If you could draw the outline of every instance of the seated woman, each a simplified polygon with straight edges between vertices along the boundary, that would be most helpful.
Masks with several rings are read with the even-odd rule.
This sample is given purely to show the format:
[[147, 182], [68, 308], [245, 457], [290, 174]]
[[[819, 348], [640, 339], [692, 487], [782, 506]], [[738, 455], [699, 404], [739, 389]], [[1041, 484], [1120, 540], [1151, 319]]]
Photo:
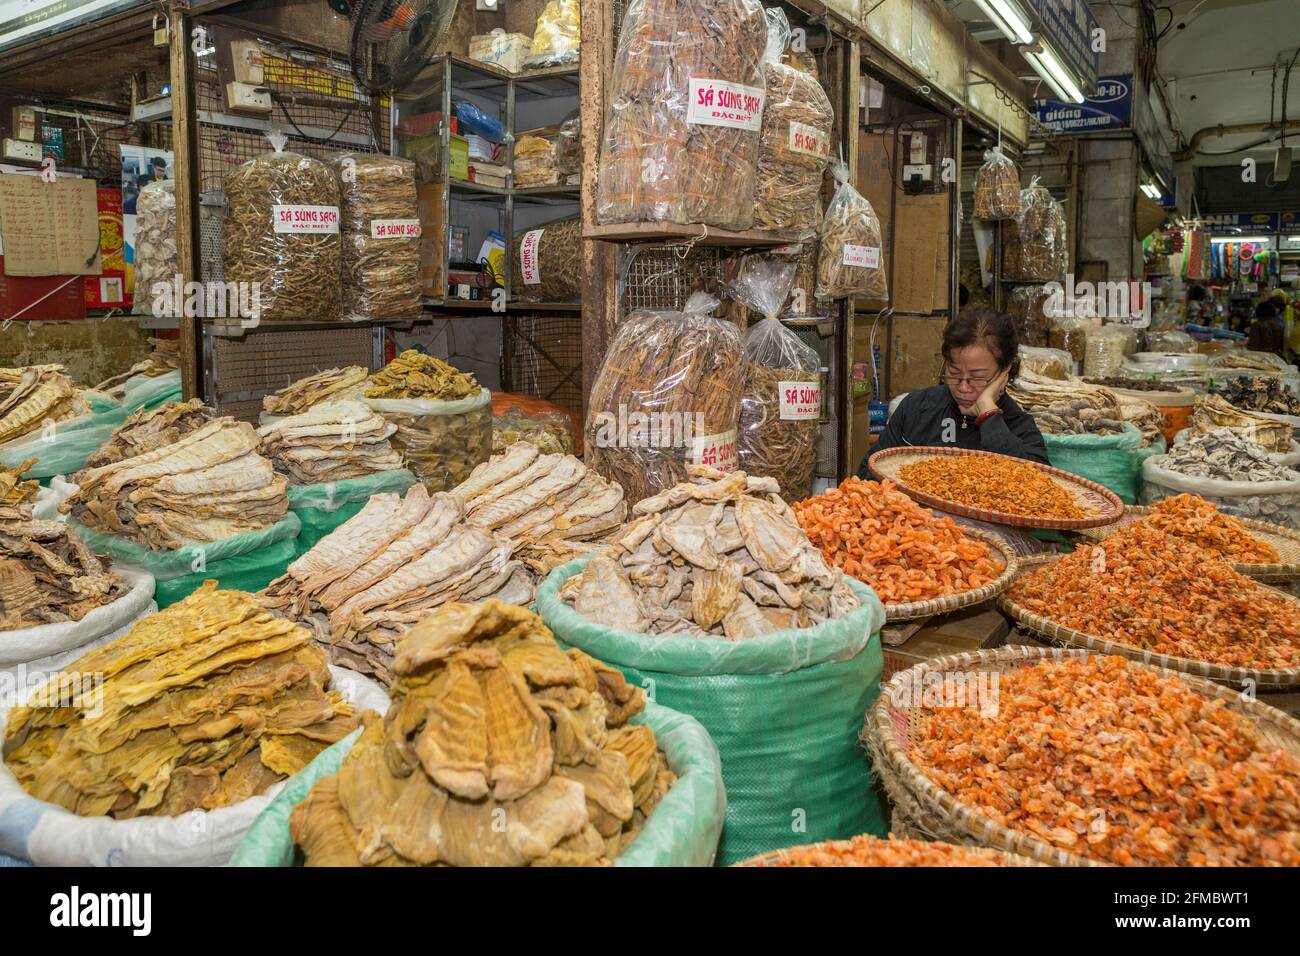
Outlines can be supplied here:
[[1032, 417], [1005, 393], [1006, 384], [1019, 373], [1019, 349], [1015, 325], [1009, 317], [985, 308], [962, 311], [944, 330], [941, 353], [945, 363], [940, 376], [941, 384], [909, 393], [890, 416], [884, 432], [859, 465], [858, 477], [871, 478], [867, 461], [874, 452], [902, 445], [927, 446], [954, 445], [961, 448], [994, 452], [1048, 464], [1045, 443]]

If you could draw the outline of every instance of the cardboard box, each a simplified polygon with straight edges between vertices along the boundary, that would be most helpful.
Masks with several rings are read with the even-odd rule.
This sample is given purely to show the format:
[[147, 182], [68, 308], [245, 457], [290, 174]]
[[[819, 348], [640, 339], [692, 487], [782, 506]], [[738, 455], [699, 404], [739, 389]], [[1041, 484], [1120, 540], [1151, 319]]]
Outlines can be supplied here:
[[1005, 642], [1010, 629], [1007, 619], [990, 604], [984, 603], [919, 622], [907, 622], [912, 632], [901, 644], [884, 647], [884, 668], [882, 680], [886, 680], [895, 673], [927, 660], [962, 653], [1001, 646]]
[[898, 196], [895, 212], [896, 227], [893, 254], [893, 306], [896, 312], [928, 313], [946, 308], [948, 300], [948, 277], [950, 201], [947, 193]]
[[531, 38], [525, 34], [501, 32], [471, 36], [468, 54], [470, 58], [489, 64], [512, 73], [516, 73], [522, 70], [524, 61], [531, 53]]
[[938, 384], [943, 361], [940, 352], [946, 319], [942, 317], [894, 316], [891, 321], [891, 332], [889, 346], [889, 358], [890, 374], [888, 386], [890, 398], [904, 393]]

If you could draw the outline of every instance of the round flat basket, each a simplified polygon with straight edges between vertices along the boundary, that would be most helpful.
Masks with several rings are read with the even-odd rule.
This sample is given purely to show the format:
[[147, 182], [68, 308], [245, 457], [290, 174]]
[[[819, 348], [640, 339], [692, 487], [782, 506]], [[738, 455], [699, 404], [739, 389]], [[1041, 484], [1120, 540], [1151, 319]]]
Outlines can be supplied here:
[[[1281, 559], [1278, 563], [1258, 564], [1230, 562], [1234, 570], [1260, 581], [1282, 582], [1300, 579], [1300, 531], [1272, 523], [1248, 518], [1237, 518], [1255, 539], [1271, 545], [1278, 553]], [[1152, 508], [1144, 506], [1129, 506], [1117, 522], [1104, 527], [1078, 530], [1078, 534], [1097, 541], [1103, 540], [1110, 533], [1151, 513]]]
[[1090, 528], [1110, 524], [1121, 516], [1124, 506], [1118, 496], [1102, 485], [1054, 467], [1021, 459], [1012, 460], [1041, 472], [1069, 493], [1080, 508], [1090, 513], [1089, 517], [1073, 519], [1054, 519], [992, 511], [926, 493], [911, 486], [899, 476], [902, 469], [909, 464], [936, 457], [1009, 457], [988, 452], [948, 447], [903, 446], [884, 450], [870, 456], [869, 467], [873, 472], [894, 482], [898, 488], [920, 503], [939, 510], [983, 521], [1011, 526], [1063, 530]]
[[[861, 740], [871, 755], [874, 775], [880, 779], [898, 815], [906, 820], [908, 832], [951, 843], [986, 847], [1020, 855], [1055, 866], [1107, 866], [1112, 865], [1063, 850], [1032, 834], [1002, 826], [973, 805], [962, 802], [930, 780], [911, 759], [920, 712], [905, 704], [905, 682], [923, 682], [928, 674], [960, 673], [968, 679], [972, 672], [1008, 673], [1043, 660], [1093, 656], [1091, 651], [1011, 646], [998, 649], [971, 652], [925, 661], [895, 675], [882, 688], [881, 694], [866, 716]], [[1224, 706], [1248, 718], [1265, 742], [1300, 757], [1300, 721], [1256, 699], [1202, 679], [1151, 665], [1137, 664], [1164, 676], [1177, 677], [1202, 696], [1224, 701]]]
[[[732, 864], [733, 867], [760, 867], [780, 865], [797, 851], [817, 847], [849, 846], [850, 840], [832, 840], [800, 847], [793, 847], [770, 851]], [[960, 845], [960, 848], [970, 855], [999, 861], [999, 865], [1006, 867], [1040, 867], [1046, 864], [1025, 856], [989, 848]]]
[[1007, 548], [1002, 540], [993, 535], [965, 526], [961, 532], [967, 537], [981, 541], [989, 545], [994, 557], [1004, 565], [1003, 571], [992, 582], [966, 591], [922, 601], [884, 605], [886, 622], [908, 620], [942, 614], [989, 600], [1002, 593], [1019, 574], [1019, 559]]

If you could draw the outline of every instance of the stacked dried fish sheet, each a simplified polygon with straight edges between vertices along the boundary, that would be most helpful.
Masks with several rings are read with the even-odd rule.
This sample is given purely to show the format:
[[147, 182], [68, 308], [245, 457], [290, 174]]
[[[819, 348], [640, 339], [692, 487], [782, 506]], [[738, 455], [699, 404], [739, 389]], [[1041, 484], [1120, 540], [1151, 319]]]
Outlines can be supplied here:
[[474, 396], [481, 390], [473, 374], [460, 371], [437, 357], [410, 349], [403, 352], [382, 369], [372, 375], [364, 390], [365, 397], [389, 399], [420, 398], [450, 401]]
[[117, 600], [128, 590], [121, 578], [96, 557], [63, 521], [31, 521], [31, 504], [0, 505], [0, 632], [55, 623], [80, 620], [93, 609]]
[[1197, 396], [1194, 410], [1190, 419], [1190, 427], [1197, 432], [1207, 432], [1229, 427], [1240, 432], [1251, 441], [1262, 445], [1268, 452], [1285, 453], [1289, 451], [1292, 440], [1292, 427], [1284, 421], [1269, 418], [1235, 407], [1216, 395]]
[[48, 421], [52, 423], [87, 414], [91, 409], [61, 365], [36, 365], [16, 368], [0, 368], [0, 444], [42, 429]]
[[396, 426], [387, 422], [363, 403], [355, 400], [343, 400], [318, 404], [303, 413], [283, 418], [258, 430], [261, 441], [259, 452], [272, 460], [275, 471], [286, 476], [292, 485], [304, 485], [362, 477], [402, 468], [402, 458], [392, 447], [388, 439], [396, 430]]
[[242, 533], [267, 529], [285, 517], [288, 507], [286, 479], [274, 473], [271, 462], [257, 453], [258, 435], [251, 425], [226, 417], [211, 421], [173, 443], [132, 458], [81, 472], [78, 491], [60, 504], [60, 510], [85, 525], [101, 532], [123, 535], [150, 549], [174, 549], [188, 544], [220, 541]]
[[21, 462], [18, 466], [11, 468], [0, 465], [0, 519], [9, 519], [21, 517], [24, 513], [19, 509], [26, 507], [26, 515], [30, 517], [31, 509], [39, 493], [39, 482], [35, 480], [23, 480], [22, 475], [38, 461], [34, 457]]
[[525, 604], [533, 598], [534, 581], [522, 562], [511, 558], [513, 547], [509, 539], [463, 521], [462, 500], [445, 492], [430, 496], [422, 485], [411, 486], [404, 499], [393, 493], [373, 494], [359, 513], [320, 540], [317, 545], [289, 565], [286, 574], [272, 582], [258, 597], [263, 605], [309, 626], [318, 641], [328, 646], [333, 662], [392, 684], [393, 649], [407, 629], [433, 609], [452, 601], [474, 601], [496, 596], [507, 603]]
[[1117, 434], [1123, 431], [1124, 422], [1131, 421], [1142, 432], [1144, 445], [1149, 445], [1161, 435], [1159, 411], [1149, 404], [1136, 400], [1124, 401], [1108, 388], [1092, 384], [1075, 377], [1060, 380], [1022, 369], [1007, 393], [1033, 416], [1041, 431], [1052, 434]]
[[367, 370], [359, 366], [351, 366], [325, 370], [299, 380], [262, 399], [264, 412], [273, 415], [297, 415], [320, 403], [354, 397], [358, 394], [368, 375]]
[[173, 443], [214, 419], [216, 411], [204, 405], [201, 399], [195, 398], [185, 402], [171, 402], [153, 409], [142, 407], [128, 417], [124, 423], [115, 430], [109, 440], [98, 448], [87, 461], [87, 468], [95, 468], [138, 456]]
[[371, 719], [336, 774], [322, 778], [292, 813], [289, 827], [309, 866], [412, 865], [494, 866], [607, 865], [627, 847], [676, 780], [649, 726], [627, 724], [644, 706], [643, 691], [627, 683], [622, 674], [575, 649], [562, 651], [540, 618], [525, 609], [490, 600], [482, 605], [449, 604], [414, 626], [398, 648], [392, 706], [384, 720]]
[[845, 576], [830, 567], [802, 530], [773, 479], [688, 465], [691, 480], [635, 504], [636, 516], [603, 555], [593, 558], [581, 573], [567, 580], [560, 595], [585, 617], [615, 630], [659, 634], [717, 635], [735, 641], [785, 629], [806, 627], [839, 617], [860, 605]]
[[163, 612], [140, 619], [125, 636], [87, 653], [67, 668], [72, 674], [98, 677], [97, 686], [85, 690], [81, 679], [70, 688], [60, 680], [57, 692], [9, 713], [4, 744], [6, 764], [30, 795], [84, 816], [168, 816], [229, 806], [254, 796], [296, 772], [359, 725], [351, 707], [331, 685], [327, 661], [306, 630], [272, 616], [244, 592], [217, 589], [211, 582]]
[[543, 454], [530, 442], [518, 442], [475, 469], [466, 481], [451, 491], [464, 503], [466, 519], [469, 523], [512, 539], [516, 556], [534, 571], [544, 575], [563, 562], [592, 551], [596, 543], [610, 536], [623, 525], [627, 512], [623, 489], [616, 483], [606, 480], [571, 455]]
[[127, 371], [102, 382], [94, 388], [120, 399], [125, 395], [125, 383], [128, 379], [138, 376], [153, 378], [178, 370], [180, 366], [179, 353], [179, 339], [162, 339], [150, 337], [149, 342], [153, 350], [145, 360], [134, 365]]
[[1264, 446], [1250, 440], [1235, 429], [1223, 428], [1193, 435], [1175, 444], [1168, 455], [1159, 460], [1163, 468], [1191, 477], [1208, 478], [1224, 481], [1255, 482], [1300, 480], [1300, 475], [1272, 460]]
[[1300, 399], [1275, 375], [1240, 376], [1219, 380], [1215, 386], [1215, 393], [1237, 408], [1250, 411], [1292, 415], [1300, 415]]

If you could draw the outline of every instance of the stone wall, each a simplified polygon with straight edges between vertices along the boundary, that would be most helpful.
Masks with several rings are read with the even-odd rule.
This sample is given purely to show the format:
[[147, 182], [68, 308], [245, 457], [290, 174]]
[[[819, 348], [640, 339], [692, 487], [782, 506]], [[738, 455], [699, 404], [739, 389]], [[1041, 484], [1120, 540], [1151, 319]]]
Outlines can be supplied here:
[[143, 329], [131, 317], [64, 322], [54, 321], [15, 321], [0, 332], [0, 366], [13, 367], [37, 364], [59, 364], [65, 366], [70, 376], [78, 385], [93, 386], [143, 360], [149, 354], [148, 331]]

